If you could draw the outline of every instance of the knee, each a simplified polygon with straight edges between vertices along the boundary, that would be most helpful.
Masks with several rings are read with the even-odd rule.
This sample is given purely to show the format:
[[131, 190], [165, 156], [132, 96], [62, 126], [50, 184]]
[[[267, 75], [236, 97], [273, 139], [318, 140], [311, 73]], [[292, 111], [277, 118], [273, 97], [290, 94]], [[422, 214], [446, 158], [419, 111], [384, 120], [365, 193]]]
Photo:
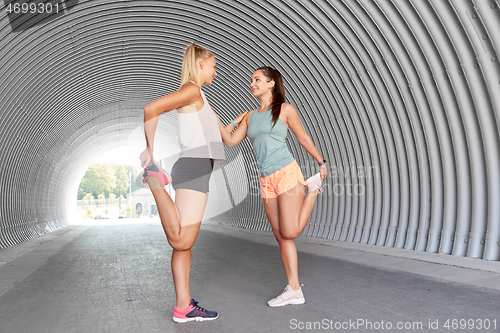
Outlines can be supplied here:
[[281, 230], [280, 233], [281, 238], [285, 240], [292, 240], [296, 239], [300, 235], [300, 231], [299, 230], [295, 230], [284, 228], [286, 229]]
[[192, 247], [192, 245], [186, 244], [177, 244], [174, 246], [172, 246], [173, 249], [177, 251], [187, 251], [191, 249]]
[[282, 240], [284, 240], [284, 239], [281, 234], [280, 230], [273, 229], [273, 233], [275, 237], [279, 244]]
[[288, 230], [273, 230], [274, 235], [279, 244], [280, 243], [283, 241], [292, 240], [296, 239], [299, 235], [300, 233], [294, 231]]
[[177, 251], [187, 251], [191, 249], [194, 244], [195, 243], [187, 240], [176, 240], [178, 241], [169, 240], [169, 243], [172, 248]]

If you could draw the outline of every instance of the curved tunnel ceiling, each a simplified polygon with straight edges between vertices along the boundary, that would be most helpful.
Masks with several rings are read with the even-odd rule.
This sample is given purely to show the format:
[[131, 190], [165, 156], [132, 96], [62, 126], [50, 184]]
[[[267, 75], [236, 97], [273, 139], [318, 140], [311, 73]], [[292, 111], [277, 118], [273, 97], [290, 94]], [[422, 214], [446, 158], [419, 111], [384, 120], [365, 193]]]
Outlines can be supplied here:
[[[298, 109], [304, 127], [328, 162], [330, 175], [303, 234], [311, 236], [492, 260], [500, 260], [500, 146], [499, 142], [500, 74], [497, 52], [500, 47], [500, 13], [498, 0], [342, 0], [250, 1], [244, 0], [148, 1], [70, 0], [61, 4], [62, 11], [54, 15], [8, 14], [3, 7], [0, 13], [1, 138], [0, 143], [0, 249], [66, 225], [78, 183], [92, 160], [105, 149], [128, 144], [141, 125], [143, 105], [176, 89], [184, 50], [191, 41], [207, 47], [216, 55], [219, 76], [211, 87], [204, 88], [224, 124], [240, 112], [252, 109], [258, 104], [249, 92], [249, 78], [255, 68], [265, 64], [278, 68], [284, 76], [288, 101]], [[209, 208], [228, 207], [215, 217], [219, 222], [251, 228], [270, 230], [260, 201], [252, 148], [247, 141], [227, 152], [231, 162], [219, 165], [212, 179]], [[176, 154], [175, 113], [161, 116], [166, 129], [158, 133], [157, 142], [164, 140], [163, 154]], [[315, 163], [291, 136], [287, 144], [308, 177], [315, 171]]]

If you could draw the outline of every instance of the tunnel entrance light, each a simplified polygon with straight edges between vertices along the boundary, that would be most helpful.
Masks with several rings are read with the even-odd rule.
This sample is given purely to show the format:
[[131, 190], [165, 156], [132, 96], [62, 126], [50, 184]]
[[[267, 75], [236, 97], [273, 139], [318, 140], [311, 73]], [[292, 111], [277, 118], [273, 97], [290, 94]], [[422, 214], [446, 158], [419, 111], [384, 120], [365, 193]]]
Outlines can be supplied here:
[[135, 181], [136, 176], [141, 172], [140, 164], [138, 156], [142, 150], [140, 147], [124, 146], [103, 151], [86, 170], [80, 182], [75, 204], [75, 212], [72, 224], [120, 224], [131, 218], [136, 218], [144, 212], [150, 212], [148, 208], [144, 206], [146, 201], [152, 201], [152, 198], [143, 199], [152, 195], [148, 192], [141, 191], [136, 198], [140, 200], [141, 213], [136, 210], [137, 204], [134, 200], [133, 192], [139, 189]]

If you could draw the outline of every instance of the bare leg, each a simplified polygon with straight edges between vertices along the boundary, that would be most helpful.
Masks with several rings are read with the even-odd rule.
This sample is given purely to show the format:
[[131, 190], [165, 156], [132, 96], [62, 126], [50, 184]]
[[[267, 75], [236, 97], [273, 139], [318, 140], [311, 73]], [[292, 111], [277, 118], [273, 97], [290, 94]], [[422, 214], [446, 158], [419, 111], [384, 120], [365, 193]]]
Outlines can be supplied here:
[[293, 188], [284, 193], [283, 193], [278, 196], [278, 203], [280, 219], [279, 218], [281, 235], [286, 239], [294, 239], [298, 237], [303, 230], [309, 219], [317, 196], [319, 192], [319, 189], [309, 193], [304, 197], [305, 187], [297, 181], [297, 185]]
[[279, 245], [280, 255], [287, 279], [287, 284], [291, 286], [296, 291], [300, 286], [298, 276], [298, 264], [296, 247], [292, 239], [286, 239], [281, 236], [279, 219], [278, 200], [277, 198], [271, 198], [269, 199], [264, 199], [264, 206], [266, 214], [271, 224], [274, 235]]
[[203, 193], [192, 190], [180, 189], [176, 191], [176, 202], [174, 203], [166, 191], [162, 188], [157, 188], [160, 186], [157, 178], [149, 177], [148, 182], [156, 202], [163, 229], [171, 246], [175, 249], [186, 250], [190, 248], [194, 242], [197, 236], [199, 230], [199, 226], [194, 228], [186, 228], [201, 222], [208, 197], [208, 193]]
[[314, 205], [319, 189], [309, 193], [304, 197], [305, 188], [302, 184], [298, 183], [295, 187], [277, 197], [279, 198], [264, 199], [264, 206], [267, 216], [270, 221], [275, 237], [279, 244], [280, 253], [288, 284], [295, 290], [299, 289], [300, 285], [298, 275], [298, 262], [296, 246], [293, 240], [298, 237], [304, 228], [308, 221]]
[[[157, 205], [163, 229], [169, 243], [173, 247], [171, 266], [176, 291], [177, 305], [181, 310], [189, 306], [191, 299], [189, 288], [189, 281], [191, 265], [191, 249], [197, 237], [201, 225], [201, 221], [208, 197], [208, 192], [206, 194], [194, 191], [181, 189], [176, 191], [176, 203], [174, 203], [169, 195], [159, 184], [155, 178], [149, 177], [148, 181]], [[188, 220], [182, 225], [186, 225], [181, 227], [181, 222], [183, 218]], [[191, 222], [194, 219], [198, 219], [196, 223]], [[197, 216], [192, 212], [199, 212]]]
[[308, 222], [318, 194], [319, 194], [319, 189], [317, 189], [311, 192], [308, 192], [304, 199], [301, 211], [300, 210], [299, 227], [299, 234], [303, 231]]
[[180, 219], [182, 237], [186, 237], [177, 241], [177, 247], [173, 249], [172, 258], [172, 272], [176, 289], [177, 305], [181, 311], [189, 306], [191, 299], [189, 283], [190, 279], [191, 259], [191, 249], [194, 244], [200, 228], [203, 215], [208, 197], [208, 193], [203, 193], [192, 190], [184, 189], [180, 189], [176, 191], [176, 200], [175, 205], [179, 213]]
[[176, 293], [177, 304], [178, 308], [182, 310], [188, 307], [190, 303], [191, 298], [189, 285], [191, 264], [191, 249], [184, 251], [180, 251], [173, 249], [171, 261], [171, 266], [174, 282]]
[[178, 212], [176, 207], [169, 194], [159, 185], [159, 181], [153, 177], [149, 177], [148, 182], [156, 203], [163, 228], [167, 238], [169, 241], [178, 239], [180, 235], [180, 221]]

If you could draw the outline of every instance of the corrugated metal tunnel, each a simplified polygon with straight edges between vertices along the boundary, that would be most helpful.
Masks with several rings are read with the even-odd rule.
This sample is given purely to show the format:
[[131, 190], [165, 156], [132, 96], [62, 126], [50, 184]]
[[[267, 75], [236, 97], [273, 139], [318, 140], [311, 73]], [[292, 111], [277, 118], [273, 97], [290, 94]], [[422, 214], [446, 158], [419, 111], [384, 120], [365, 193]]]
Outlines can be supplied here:
[[[249, 77], [258, 66], [269, 65], [278, 68], [284, 76], [288, 101], [298, 109], [302, 123], [329, 165], [329, 177], [303, 235], [492, 260], [500, 260], [500, 144], [499, 140], [500, 74], [497, 51], [500, 47], [500, 9], [498, 0], [307, 0], [287, 1], [205, 0], [133, 1], [91, 0], [47, 1], [53, 13], [23, 13], [19, 1], [5, 1], [0, 13], [0, 148], [0, 248], [5, 248], [67, 225], [73, 210], [79, 183], [92, 160], [108, 149], [141, 141], [143, 106], [178, 87], [183, 51], [191, 41], [207, 47], [216, 56], [219, 77], [205, 91], [223, 123], [258, 104], [249, 91]], [[259, 196], [255, 157], [247, 139], [239, 147], [227, 150], [228, 162], [218, 165], [212, 177], [207, 219], [246, 228], [270, 230]], [[157, 133], [158, 150], [169, 156], [178, 152], [175, 112], [162, 115], [161, 131]], [[307, 177], [316, 171], [315, 163], [290, 135], [288, 145]], [[20, 13], [7, 13], [8, 6], [17, 4]]]

